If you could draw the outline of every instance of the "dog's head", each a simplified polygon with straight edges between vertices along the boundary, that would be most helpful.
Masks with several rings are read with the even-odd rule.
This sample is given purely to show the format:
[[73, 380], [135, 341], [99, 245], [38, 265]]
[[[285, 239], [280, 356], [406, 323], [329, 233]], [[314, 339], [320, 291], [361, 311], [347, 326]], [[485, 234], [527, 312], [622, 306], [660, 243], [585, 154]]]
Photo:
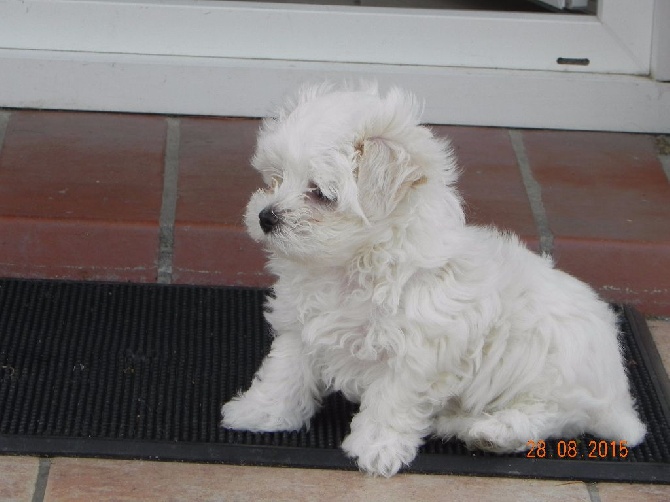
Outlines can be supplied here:
[[355, 90], [335, 90], [328, 85], [303, 88], [296, 100], [285, 106], [275, 118], [265, 120], [261, 128], [252, 164], [262, 175], [267, 187], [253, 194], [247, 208], [245, 220], [250, 235], [273, 251], [285, 256], [306, 260], [319, 259], [332, 263], [349, 258], [362, 246], [369, 245], [378, 231], [394, 224], [407, 225], [415, 215], [415, 203], [423, 198], [434, 199], [455, 181], [456, 173], [447, 145], [433, 137], [429, 129], [419, 125], [420, 108], [411, 94], [394, 88], [382, 97], [374, 84]]

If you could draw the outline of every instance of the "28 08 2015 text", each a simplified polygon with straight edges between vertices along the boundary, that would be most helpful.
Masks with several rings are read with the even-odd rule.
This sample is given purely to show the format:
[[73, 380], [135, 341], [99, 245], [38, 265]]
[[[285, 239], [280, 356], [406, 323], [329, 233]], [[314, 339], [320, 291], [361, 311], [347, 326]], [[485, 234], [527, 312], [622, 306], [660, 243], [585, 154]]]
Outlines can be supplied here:
[[582, 441], [577, 439], [572, 439], [568, 440], [558, 440], [553, 443], [554, 448], [549, 448], [548, 442], [544, 440], [527, 440], [527, 446], [529, 449], [526, 455], [527, 458], [532, 458], [543, 459], [548, 458], [571, 459], [590, 459], [594, 460], [617, 459], [624, 459], [628, 457], [629, 451], [626, 440], [615, 441], [597, 440], [589, 440], [587, 444], [587, 451], [583, 452], [580, 448]]

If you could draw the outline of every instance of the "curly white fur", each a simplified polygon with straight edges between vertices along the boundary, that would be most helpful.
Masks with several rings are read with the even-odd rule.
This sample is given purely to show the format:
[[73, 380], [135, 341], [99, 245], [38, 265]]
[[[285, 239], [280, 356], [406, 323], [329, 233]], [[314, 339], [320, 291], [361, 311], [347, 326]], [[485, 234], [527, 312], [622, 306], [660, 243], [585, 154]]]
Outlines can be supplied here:
[[[550, 259], [533, 254], [513, 235], [486, 228], [466, 225], [455, 183], [458, 172], [449, 146], [420, 124], [419, 106], [413, 96], [396, 88], [381, 96], [375, 85], [338, 89], [326, 85], [304, 88], [299, 97], [262, 125], [253, 162], [269, 186], [251, 196], [245, 218], [250, 235], [269, 251], [269, 268], [278, 278], [266, 317], [276, 334], [270, 352], [257, 373], [249, 390], [222, 406], [224, 427], [262, 431], [298, 429], [308, 424], [326, 394], [337, 390], [361, 406], [341, 447], [366, 472], [389, 477], [412, 461], [425, 436], [458, 437], [470, 447], [502, 452], [524, 450], [528, 441], [587, 433], [636, 445], [644, 439], [645, 427], [637, 417], [622, 360], [614, 314], [587, 285], [553, 267]], [[264, 229], [258, 215], [265, 209]]]

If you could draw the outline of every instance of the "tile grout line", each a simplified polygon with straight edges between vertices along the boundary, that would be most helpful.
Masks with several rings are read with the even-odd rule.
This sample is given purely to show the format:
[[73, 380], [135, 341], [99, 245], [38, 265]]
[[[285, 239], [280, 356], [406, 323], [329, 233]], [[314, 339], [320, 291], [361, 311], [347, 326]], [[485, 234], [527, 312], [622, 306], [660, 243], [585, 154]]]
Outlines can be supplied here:
[[174, 235], [174, 224], [176, 216], [177, 192], [179, 161], [180, 121], [176, 118], [167, 118], [167, 132], [165, 157], [163, 191], [159, 222], [158, 278], [157, 282], [163, 284], [171, 284], [172, 278]]
[[668, 181], [670, 184], [670, 135], [657, 135], [656, 138], [656, 142], [657, 156], [660, 163]]
[[599, 493], [598, 484], [594, 482], [588, 482], [590, 483], [585, 483], [586, 485], [587, 491], [589, 496], [590, 502], [601, 502], [601, 498]]
[[661, 163], [664, 172], [669, 183], [670, 183], [670, 155], [665, 155], [659, 154], [658, 157]]
[[530, 205], [532, 213], [540, 239], [540, 250], [542, 254], [552, 255], [554, 250], [554, 237], [551, 231], [542, 198], [540, 185], [534, 177], [529, 162], [523, 140], [522, 133], [518, 130], [509, 129], [508, 132], [517, 161], [518, 166]]
[[31, 502], [44, 502], [51, 464], [51, 458], [39, 458], [38, 472], [36, 478], [33, 495]]
[[4, 145], [4, 141], [8, 124], [11, 116], [11, 112], [4, 111], [0, 111], [0, 153], [2, 150]]

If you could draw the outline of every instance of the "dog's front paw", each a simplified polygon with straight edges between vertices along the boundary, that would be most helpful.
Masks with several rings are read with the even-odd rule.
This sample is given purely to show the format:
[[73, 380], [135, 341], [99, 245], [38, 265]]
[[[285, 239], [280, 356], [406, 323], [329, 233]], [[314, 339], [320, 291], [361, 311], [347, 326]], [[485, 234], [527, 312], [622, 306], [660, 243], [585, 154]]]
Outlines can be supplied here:
[[390, 428], [379, 425], [360, 424], [356, 427], [352, 427], [350, 435], [346, 437], [342, 444], [343, 450], [351, 457], [355, 459], [360, 469], [372, 475], [390, 477], [394, 475], [405, 465], [409, 465], [416, 456], [417, 450], [421, 443], [421, 438], [413, 434], [400, 433]]
[[291, 413], [283, 407], [275, 406], [269, 406], [267, 402], [258, 402], [246, 395], [243, 395], [232, 399], [221, 408], [222, 418], [221, 425], [226, 428], [238, 430], [247, 430], [255, 432], [266, 432], [292, 430], [296, 430], [301, 428], [303, 424], [303, 420], [295, 413]]

